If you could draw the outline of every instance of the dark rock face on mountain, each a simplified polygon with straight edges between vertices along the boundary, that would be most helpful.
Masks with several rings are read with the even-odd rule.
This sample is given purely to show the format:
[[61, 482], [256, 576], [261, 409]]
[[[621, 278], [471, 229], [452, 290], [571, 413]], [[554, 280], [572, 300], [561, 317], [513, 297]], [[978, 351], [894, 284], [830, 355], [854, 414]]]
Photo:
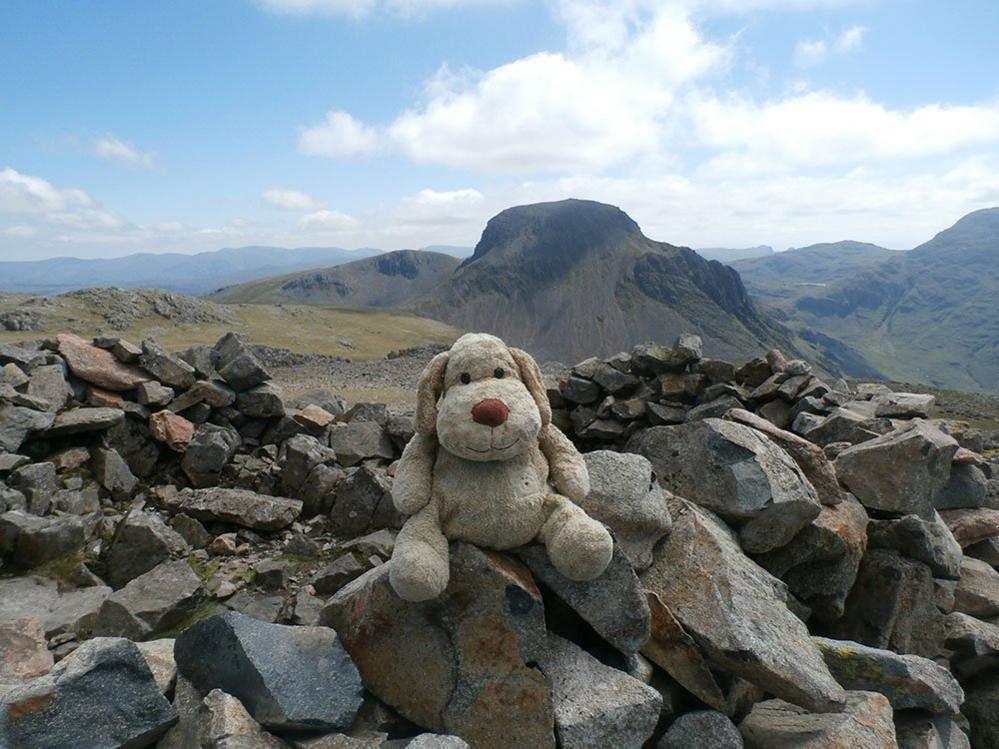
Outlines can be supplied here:
[[330, 268], [313, 270], [261, 280], [222, 289], [212, 295], [212, 300], [231, 303], [296, 303], [378, 308], [399, 307], [430, 291], [448, 277], [458, 267], [460, 260], [450, 255], [436, 252], [400, 250]]
[[892, 379], [960, 389], [999, 390], [999, 316], [996, 312], [996, 300], [999, 295], [999, 207], [973, 212], [939, 235], [909, 252], [897, 254], [793, 300], [785, 306], [789, 324], [798, 329], [810, 329], [843, 342], [859, 352], [871, 366]]
[[415, 312], [462, 327], [491, 332], [538, 355], [574, 361], [588, 354], [609, 354], [645, 340], [671, 338], [685, 330], [697, 331], [710, 354], [727, 355], [746, 353], [772, 342], [790, 343], [787, 333], [753, 304], [736, 272], [718, 262], [707, 261], [692, 250], [649, 240], [635, 222], [618, 208], [590, 201], [567, 200], [510, 208], [489, 221], [474, 252], [443, 285], [411, 305]]

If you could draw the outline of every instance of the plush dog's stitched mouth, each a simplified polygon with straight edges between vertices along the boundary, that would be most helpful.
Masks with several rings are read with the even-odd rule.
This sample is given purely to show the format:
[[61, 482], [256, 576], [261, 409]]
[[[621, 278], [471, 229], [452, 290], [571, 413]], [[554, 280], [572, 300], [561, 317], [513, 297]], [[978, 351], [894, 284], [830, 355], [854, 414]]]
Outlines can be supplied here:
[[505, 446], [496, 447], [491, 445], [488, 449], [477, 449], [467, 445], [463, 446], [469, 450], [478, 453], [500, 452], [510, 448], [517, 444], [520, 440], [519, 436], [512, 441], [512, 442]]

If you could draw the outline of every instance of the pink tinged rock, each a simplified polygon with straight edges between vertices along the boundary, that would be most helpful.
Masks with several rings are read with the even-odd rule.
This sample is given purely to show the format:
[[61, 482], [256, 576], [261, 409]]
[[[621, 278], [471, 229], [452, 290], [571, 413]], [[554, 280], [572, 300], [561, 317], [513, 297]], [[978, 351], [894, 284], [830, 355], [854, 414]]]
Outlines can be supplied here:
[[185, 418], [168, 410], [164, 410], [152, 414], [149, 419], [150, 432], [154, 439], [164, 443], [171, 449], [177, 452], [185, 452], [195, 432], [195, 425]]
[[960, 545], [964, 548], [989, 538], [999, 536], [999, 510], [984, 508], [967, 508], [967, 509], [940, 510], [940, 515]]
[[150, 376], [138, 367], [120, 362], [111, 352], [98, 348], [80, 337], [69, 333], [61, 333], [57, 337], [60, 352], [74, 375], [85, 381], [107, 390], [120, 391], [132, 390], [142, 383], [151, 380]]
[[0, 624], [0, 693], [5, 685], [13, 685], [28, 679], [46, 674], [54, 666], [54, 659], [47, 646], [45, 633], [42, 623], [34, 618], [26, 617]]
[[773, 749], [780, 747], [799, 749], [897, 749], [898, 745], [893, 720], [893, 711], [886, 696], [873, 692], [853, 691], [847, 693], [847, 703], [844, 712], [831, 714], [815, 714], [779, 699], [769, 700], [757, 704], [739, 726], [746, 749]]
[[310, 404], [294, 415], [293, 418], [302, 425], [319, 429], [323, 429], [334, 421], [335, 416], [324, 409], [314, 404]]

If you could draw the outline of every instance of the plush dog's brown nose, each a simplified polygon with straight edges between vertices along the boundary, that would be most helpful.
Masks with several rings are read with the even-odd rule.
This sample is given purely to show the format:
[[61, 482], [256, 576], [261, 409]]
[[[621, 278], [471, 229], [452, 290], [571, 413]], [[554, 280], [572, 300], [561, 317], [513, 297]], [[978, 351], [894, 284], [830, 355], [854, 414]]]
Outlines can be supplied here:
[[475, 422], [492, 428], [502, 425], [507, 419], [509, 412], [508, 406], [500, 400], [496, 399], [484, 399], [475, 405], [471, 410], [472, 417]]

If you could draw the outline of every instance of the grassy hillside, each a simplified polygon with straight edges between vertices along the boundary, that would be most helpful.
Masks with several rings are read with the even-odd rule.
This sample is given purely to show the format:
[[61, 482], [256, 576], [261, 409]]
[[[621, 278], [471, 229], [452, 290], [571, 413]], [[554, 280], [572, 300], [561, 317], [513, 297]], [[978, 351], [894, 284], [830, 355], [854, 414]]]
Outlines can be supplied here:
[[118, 335], [137, 343], [147, 336], [154, 336], [169, 349], [180, 349], [198, 343], [212, 343], [229, 330], [245, 334], [251, 342], [284, 348], [297, 352], [342, 356], [357, 360], [378, 358], [394, 350], [429, 343], [448, 343], [460, 334], [458, 330], [440, 322], [402, 313], [294, 305], [222, 305], [157, 290], [133, 290], [99, 289], [48, 297], [7, 294], [0, 295], [0, 320], [9, 312], [32, 319], [31, 330], [0, 330], [0, 342], [13, 342], [54, 336], [58, 332], [69, 331], [84, 335]]

